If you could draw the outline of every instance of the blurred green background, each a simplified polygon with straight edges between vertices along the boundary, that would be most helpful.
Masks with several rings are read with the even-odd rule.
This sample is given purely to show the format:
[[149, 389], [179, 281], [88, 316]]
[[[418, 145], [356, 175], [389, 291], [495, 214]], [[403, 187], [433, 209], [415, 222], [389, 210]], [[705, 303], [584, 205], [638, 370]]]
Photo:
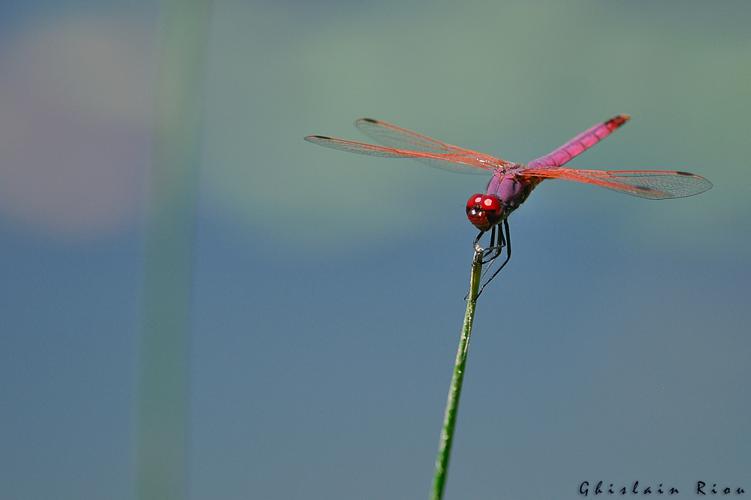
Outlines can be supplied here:
[[[598, 121], [623, 112], [634, 116], [629, 124], [571, 165], [592, 168], [659, 168], [687, 170], [709, 177], [715, 189], [696, 197], [657, 203], [563, 182], [545, 182], [510, 220], [515, 254], [510, 265], [480, 300], [446, 498], [576, 498], [580, 481], [676, 485], [686, 497], [697, 479], [751, 489], [749, 288], [751, 244], [748, 119], [751, 114], [751, 5], [746, 2], [385, 1], [381, 2], [215, 1], [201, 18], [203, 55], [195, 53], [200, 79], [170, 82], [162, 20], [181, 3], [38, 1], [0, 4], [0, 318], [0, 499], [136, 499], [143, 425], [145, 335], [161, 328], [148, 320], [184, 299], [176, 353], [185, 353], [184, 406], [186, 457], [182, 482], [192, 499], [411, 499], [427, 497], [462, 311], [474, 230], [465, 219], [463, 204], [486, 181], [425, 168], [417, 162], [361, 157], [318, 148], [301, 140], [310, 133], [360, 138], [351, 124], [356, 117], [373, 116], [463, 146], [522, 162], [541, 155]], [[187, 85], [199, 96], [179, 105], [201, 116], [184, 173], [155, 187], [165, 96]], [[159, 292], [155, 256], [184, 259], [182, 298]], [[174, 238], [158, 230], [153, 208], [172, 196], [185, 200], [172, 215], [186, 227]], [[171, 355], [151, 352], [152, 367]]]

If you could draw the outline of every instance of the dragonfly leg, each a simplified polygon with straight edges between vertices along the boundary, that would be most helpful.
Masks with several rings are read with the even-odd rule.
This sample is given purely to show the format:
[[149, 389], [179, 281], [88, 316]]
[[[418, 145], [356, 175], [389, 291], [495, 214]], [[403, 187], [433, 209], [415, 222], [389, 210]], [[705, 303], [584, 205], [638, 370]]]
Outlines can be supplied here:
[[[481, 230], [475, 238], [473, 242], [473, 246], [476, 252], [482, 252], [482, 263], [483, 265], [493, 261], [499, 255], [496, 255], [489, 259], [485, 259], [490, 253], [494, 251], [496, 236], [496, 226], [492, 227], [490, 242], [488, 247], [484, 248], [480, 245], [480, 241], [486, 232], [486, 231]], [[488, 266], [483, 273], [481, 280], [484, 275], [488, 271], [489, 267]], [[464, 300], [467, 300], [469, 295], [468, 294], [464, 296]]]
[[[491, 234], [490, 246], [484, 250], [483, 259], [483, 264], [487, 264], [491, 263], [501, 255], [503, 248], [507, 245], [503, 230], [499, 226], [496, 233], [496, 228], [494, 225], [492, 236]], [[485, 273], [489, 270], [488, 268]]]
[[481, 246], [480, 248], [479, 242], [482, 237], [485, 233], [485, 231], [480, 231], [478, 235], [476, 237], [473, 242], [473, 246], [475, 250], [479, 252], [483, 250]]
[[502, 231], [499, 226], [498, 235], [498, 242], [499, 256], [500, 254], [501, 249], [507, 246], [507, 242], [503, 231]]
[[502, 235], [494, 225], [491, 230], [491, 234], [489, 244], [489, 246], [483, 250], [483, 265], [491, 262], [500, 255], [500, 242]]
[[[503, 229], [505, 234], [500, 234], [500, 239], [502, 239], [505, 244], [506, 252], [506, 257], [504, 261], [497, 270], [493, 273], [489, 279], [487, 279], [480, 289], [478, 293], [478, 298], [482, 292], [487, 285], [493, 280], [508, 263], [511, 257], [511, 246], [510, 233], [509, 228], [508, 219], [504, 219], [503, 223], [504, 227]], [[498, 254], [500, 256], [500, 249]]]

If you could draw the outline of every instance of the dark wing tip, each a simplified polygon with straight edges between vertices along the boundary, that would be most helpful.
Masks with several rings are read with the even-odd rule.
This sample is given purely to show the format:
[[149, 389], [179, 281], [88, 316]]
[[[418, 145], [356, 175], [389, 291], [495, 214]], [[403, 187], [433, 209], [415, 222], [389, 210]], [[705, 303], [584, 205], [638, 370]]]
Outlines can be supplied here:
[[698, 182], [698, 189], [696, 193], [697, 194], [704, 192], [712, 188], [713, 186], [712, 182], [705, 178], [699, 175], [684, 171], [675, 171], [674, 173], [677, 175], [692, 178]]
[[371, 118], [365, 117], [357, 121], [362, 121], [375, 124], [379, 121]]
[[303, 138], [307, 141], [312, 142], [316, 142], [317, 139], [327, 140], [331, 140], [332, 138], [327, 136], [317, 135], [310, 135]]

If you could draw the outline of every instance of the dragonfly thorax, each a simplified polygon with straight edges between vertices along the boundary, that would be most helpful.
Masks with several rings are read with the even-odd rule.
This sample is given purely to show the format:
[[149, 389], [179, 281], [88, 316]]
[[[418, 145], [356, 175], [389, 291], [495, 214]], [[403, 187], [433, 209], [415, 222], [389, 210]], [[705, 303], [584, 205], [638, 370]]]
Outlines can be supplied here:
[[466, 209], [467, 216], [470, 222], [476, 227], [482, 231], [488, 230], [501, 221], [504, 213], [503, 204], [498, 196], [487, 194], [478, 193], [471, 196], [467, 202]]

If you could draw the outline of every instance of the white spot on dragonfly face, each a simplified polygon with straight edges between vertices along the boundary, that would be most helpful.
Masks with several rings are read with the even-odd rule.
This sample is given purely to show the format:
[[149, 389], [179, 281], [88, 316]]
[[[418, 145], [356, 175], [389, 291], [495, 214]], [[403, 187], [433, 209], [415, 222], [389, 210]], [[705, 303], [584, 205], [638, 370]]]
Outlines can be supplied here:
[[476, 197], [474, 201], [476, 202], [474, 203], [480, 203], [482, 201], [482, 197], [478, 196], [479, 197]]
[[489, 198], [484, 200], [484, 205], [490, 207], [492, 204], [493, 203], [491, 199]]

